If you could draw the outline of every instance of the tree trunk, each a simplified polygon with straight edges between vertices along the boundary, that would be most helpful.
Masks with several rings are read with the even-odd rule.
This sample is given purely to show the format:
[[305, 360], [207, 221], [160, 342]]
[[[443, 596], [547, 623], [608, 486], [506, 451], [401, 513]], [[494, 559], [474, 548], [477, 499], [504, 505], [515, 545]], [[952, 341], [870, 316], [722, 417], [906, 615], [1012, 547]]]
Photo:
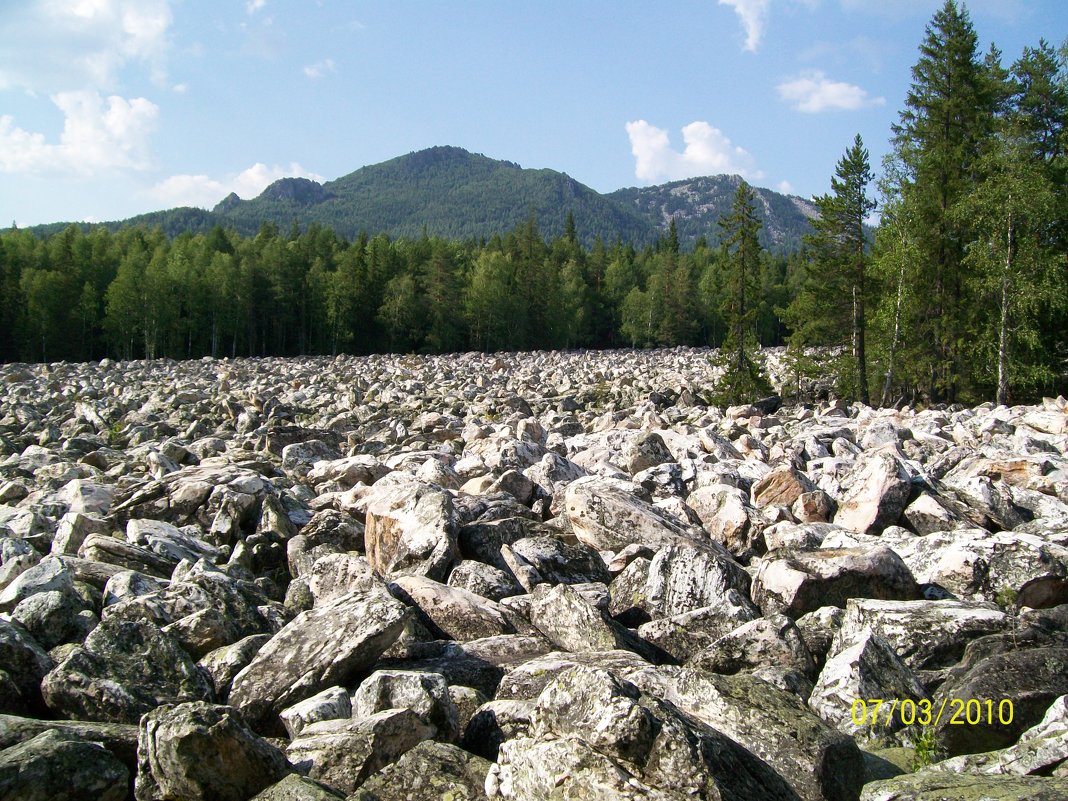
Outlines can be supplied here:
[[1008, 334], [1010, 291], [1010, 281], [1015, 253], [1015, 234], [1013, 217], [1010, 211], [1008, 220], [1006, 257], [1002, 276], [1001, 293], [1001, 312], [999, 330], [998, 383], [996, 401], [998, 405], [1006, 405], [1008, 400]]
[[884, 407], [888, 405], [893, 382], [895, 365], [894, 363], [900, 337], [902, 300], [903, 300], [904, 270], [904, 261], [902, 261], [899, 268], [899, 274], [897, 288], [895, 307], [894, 328], [889, 350], [888, 363], [880, 406]]

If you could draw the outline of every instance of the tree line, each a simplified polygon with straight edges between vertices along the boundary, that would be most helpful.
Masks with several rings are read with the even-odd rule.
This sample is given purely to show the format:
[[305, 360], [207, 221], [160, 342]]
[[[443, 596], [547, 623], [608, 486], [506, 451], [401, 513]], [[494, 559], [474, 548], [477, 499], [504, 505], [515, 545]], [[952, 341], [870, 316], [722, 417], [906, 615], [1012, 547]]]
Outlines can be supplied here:
[[[0, 235], [0, 359], [36, 361], [223, 356], [697, 345], [721, 347], [732, 386], [759, 388], [753, 347], [788, 344], [799, 390], [816, 369], [806, 356], [812, 346], [839, 347], [835, 375], [841, 395], [880, 404], [913, 397], [928, 401], [1021, 400], [1064, 388], [1068, 350], [1068, 52], [1041, 41], [1007, 67], [995, 46], [982, 55], [967, 9], [947, 0], [927, 27], [881, 177], [876, 182], [860, 136], [845, 149], [803, 248], [791, 255], [771, 254], [760, 246], [755, 193], [743, 182], [716, 232], [682, 249], [674, 220], [657, 242], [639, 249], [621, 240], [581, 245], [570, 213], [562, 236], [544, 239], [533, 215], [515, 229], [486, 240], [361, 235], [351, 243], [319, 224], [283, 233], [268, 222], [253, 237], [220, 228], [168, 238], [156, 228], [65, 230], [47, 237], [12, 229]], [[881, 218], [873, 238], [867, 224], [876, 208]]]

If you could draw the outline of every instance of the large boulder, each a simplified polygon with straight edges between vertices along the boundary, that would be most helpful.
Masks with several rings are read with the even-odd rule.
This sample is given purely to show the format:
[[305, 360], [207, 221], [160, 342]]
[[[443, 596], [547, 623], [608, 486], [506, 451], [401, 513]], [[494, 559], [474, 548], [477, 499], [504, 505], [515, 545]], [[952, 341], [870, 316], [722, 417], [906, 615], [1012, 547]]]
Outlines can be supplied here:
[[104, 620], [86, 639], [83, 646], [77, 647], [43, 679], [42, 686], [44, 700], [53, 711], [69, 718], [127, 723], [137, 723], [143, 715], [161, 704], [189, 701], [211, 701], [215, 697], [211, 682], [176, 641], [153, 624], [146, 621]]
[[846, 611], [831, 648], [832, 655], [861, 640], [868, 629], [881, 636], [908, 667], [914, 670], [928, 670], [948, 667], [959, 661], [969, 641], [977, 637], [1002, 631], [1009, 623], [1007, 616], [1001, 611], [984, 606], [951, 600], [930, 601], [926, 600], [905, 601], [866, 599], [850, 599], [846, 604]]
[[276, 727], [273, 720], [282, 710], [333, 685], [344, 684], [360, 671], [372, 665], [399, 636], [411, 614], [407, 607], [381, 590], [346, 594], [314, 609], [301, 613], [263, 645], [245, 668], [234, 678], [229, 695], [229, 703], [238, 708], [252, 726]]
[[651, 619], [667, 618], [708, 607], [726, 608], [739, 607], [757, 611], [749, 600], [750, 576], [723, 547], [715, 543], [700, 547], [681, 545], [662, 548], [650, 560], [636, 559], [616, 578], [611, 587], [612, 598], [610, 608], [614, 615], [620, 616], [638, 609]]
[[618, 551], [634, 543], [646, 544], [657, 548], [670, 545], [691, 545], [707, 540], [707, 535], [698, 527], [682, 523], [636, 495], [634, 485], [617, 479], [590, 476], [578, 479], [568, 485], [565, 496], [565, 513], [569, 524], [578, 540], [599, 551]]
[[603, 799], [679, 799], [697, 797], [732, 799], [797, 799], [791, 788], [768, 765], [715, 729], [680, 714], [674, 707], [603, 669], [575, 667], [553, 678], [537, 699], [532, 736], [508, 740], [500, 746], [499, 771], [490, 775], [489, 785], [504, 799], [528, 800], [578, 798]]
[[345, 793], [352, 793], [372, 774], [398, 759], [411, 748], [432, 736], [434, 728], [424, 723], [413, 711], [405, 709], [389, 709], [364, 718], [349, 720], [326, 720], [310, 724], [289, 745], [286, 752], [289, 759], [299, 772]]
[[375, 484], [366, 500], [366, 526], [364, 537], [368, 561], [379, 575], [405, 574], [424, 575], [439, 581], [445, 581], [450, 566], [458, 557], [455, 520], [451, 495], [439, 487], [413, 482]]
[[860, 455], [852, 469], [842, 480], [842, 490], [834, 520], [834, 524], [863, 533], [878, 534], [888, 526], [897, 523], [908, 502], [911, 489], [910, 477], [898, 458], [884, 449]]
[[659, 661], [659, 654], [655, 648], [593, 606], [578, 593], [568, 585], [561, 584], [551, 588], [547, 585], [539, 585], [534, 592], [530, 612], [531, 623], [549, 640], [558, 647], [571, 652], [602, 651], [620, 649], [631, 650], [650, 661]]
[[414, 746], [396, 761], [370, 776], [350, 798], [353, 801], [486, 801], [485, 784], [492, 763], [487, 760], [449, 744], [424, 740]]
[[4, 801], [123, 801], [128, 798], [130, 774], [125, 765], [101, 745], [64, 732], [49, 730], [0, 751], [0, 798]]
[[449, 693], [449, 687], [444, 676], [438, 673], [415, 671], [378, 670], [362, 682], [352, 695], [351, 706], [351, 718], [369, 717], [379, 712], [391, 709], [407, 709], [416, 713], [423, 722], [433, 727], [432, 736], [437, 740], [445, 742], [455, 742], [461, 733], [460, 728], [459, 712]]
[[391, 585], [397, 595], [420, 610], [425, 616], [425, 623], [438, 637], [462, 641], [515, 633], [516, 629], [504, 608], [497, 603], [467, 590], [443, 584], [423, 576], [399, 576]]
[[761, 759], [787, 782], [796, 796], [807, 801], [843, 801], [857, 799], [863, 780], [862, 755], [853, 739], [835, 730], [809, 710], [797, 696], [758, 678], [744, 674], [725, 676], [679, 667], [660, 667], [628, 672], [626, 677], [644, 690], [673, 704], [688, 715], [708, 724]]
[[250, 731], [237, 713], [229, 707], [197, 702], [159, 706], [141, 718], [138, 748], [138, 771], [135, 783], [136, 801], [167, 801], [180, 798], [190, 801], [243, 801], [279, 780], [292, 770], [283, 752]]
[[[927, 693], [915, 673], [904, 664], [885, 639], [867, 630], [859, 638], [827, 660], [809, 697], [809, 706], [825, 720], [847, 734], [878, 738], [882, 735], [903, 728], [906, 723], [902, 716], [902, 703], [907, 701], [913, 704], [928, 699]], [[874, 699], [884, 701], [885, 709], [878, 707], [870, 712], [867, 704]], [[916, 719], [916, 714], [906, 715], [910, 724]], [[856, 705], [862, 703], [859, 715]]]
[[894, 551], [886, 547], [806, 550], [786, 549], [771, 552], [762, 560], [752, 587], [753, 599], [765, 614], [780, 613], [796, 618], [826, 605], [843, 606], [849, 598], [872, 598], [896, 600], [912, 600], [920, 598], [920, 590], [908, 567]]
[[1068, 797], [1068, 779], [1009, 776], [991, 776], [930, 769], [889, 779], [872, 782], [865, 786], [859, 801], [946, 801], [952, 799], [990, 801], [1062, 801]]
[[1068, 647], [1053, 647], [1011, 649], [979, 659], [948, 678], [935, 695], [935, 705], [944, 710], [936, 729], [940, 744], [948, 756], [990, 751], [1011, 746], [1025, 730], [1040, 723], [1046, 711], [1059, 696], [1068, 693]]

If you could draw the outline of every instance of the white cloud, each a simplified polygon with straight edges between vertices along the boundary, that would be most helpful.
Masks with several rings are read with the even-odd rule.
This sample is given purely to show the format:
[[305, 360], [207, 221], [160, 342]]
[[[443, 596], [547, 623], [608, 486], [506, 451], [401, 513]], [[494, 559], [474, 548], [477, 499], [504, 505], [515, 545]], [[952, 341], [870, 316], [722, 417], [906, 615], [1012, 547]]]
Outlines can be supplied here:
[[264, 8], [266, 4], [266, 0], [249, 0], [246, 4], [246, 12], [251, 15], [256, 13]]
[[12, 116], [0, 116], [0, 172], [17, 173], [32, 173], [57, 171], [91, 175], [115, 169], [147, 169], [150, 165], [149, 136], [155, 128], [159, 110], [156, 105], [144, 98], [125, 99], [114, 95], [104, 100], [99, 93], [91, 91], [59, 92], [50, 98], [65, 116], [64, 126], [58, 143], [48, 143], [43, 134], [28, 132], [15, 126]]
[[20, 88], [33, 92], [52, 93], [86, 88], [106, 90], [115, 86], [120, 71], [132, 61], [148, 65], [153, 78], [161, 83], [165, 78], [168, 43], [167, 33], [172, 21], [169, 0], [30, 0], [0, 14], [0, 40], [5, 44], [0, 50], [0, 89]]
[[777, 88], [781, 98], [793, 105], [796, 110], [808, 113], [816, 113], [831, 110], [856, 110], [867, 107], [885, 104], [885, 97], [871, 97], [867, 91], [856, 85], [829, 80], [823, 72], [817, 70], [806, 72], [797, 78], [780, 84]]
[[214, 179], [206, 175], [175, 175], [164, 180], [148, 191], [149, 196], [168, 207], [185, 206], [212, 207], [232, 192], [246, 200], [258, 195], [271, 183], [285, 177], [302, 177], [321, 182], [325, 180], [322, 176], [305, 170], [299, 163], [294, 162], [286, 167], [277, 165], [270, 167], [262, 163], [257, 163], [241, 172], [232, 174], [221, 179]]
[[746, 33], [746, 38], [744, 49], [752, 52], [756, 51], [763, 36], [770, 0], [719, 0], [719, 4], [733, 7]]
[[721, 131], [704, 121], [695, 121], [681, 128], [685, 147], [681, 153], [672, 148], [667, 130], [655, 127], [644, 120], [627, 122], [625, 127], [630, 139], [632, 152], [636, 160], [636, 177], [642, 181], [677, 180], [691, 177], [718, 174], [736, 174], [749, 178], [760, 178], [764, 174], [756, 169], [752, 156], [742, 148], [734, 145]]
[[315, 79], [320, 78], [335, 71], [335, 64], [332, 59], [328, 58], [314, 64], [308, 65], [303, 68], [303, 72], [308, 78]]
[[782, 194], [790, 195], [795, 193], [794, 187], [792, 185], [788, 180], [783, 180], [776, 185], [776, 190]]

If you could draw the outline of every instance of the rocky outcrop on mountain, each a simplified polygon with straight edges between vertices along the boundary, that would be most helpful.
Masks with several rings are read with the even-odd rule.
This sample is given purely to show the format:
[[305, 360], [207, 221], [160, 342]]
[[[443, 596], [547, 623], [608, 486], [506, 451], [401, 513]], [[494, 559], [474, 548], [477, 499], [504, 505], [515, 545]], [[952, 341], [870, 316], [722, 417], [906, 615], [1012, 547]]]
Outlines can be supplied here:
[[[879, 410], [841, 401], [791, 408], [777, 398], [727, 409], [708, 405], [714, 372], [706, 351], [559, 353], [0, 366], [0, 798], [237, 799], [772, 799], [1066, 798], [1068, 743], [1064, 731], [1068, 668], [1068, 401], [1050, 398], [1035, 406]], [[780, 352], [761, 354], [771, 375], [785, 375]], [[928, 767], [901, 775], [914, 758]]]

